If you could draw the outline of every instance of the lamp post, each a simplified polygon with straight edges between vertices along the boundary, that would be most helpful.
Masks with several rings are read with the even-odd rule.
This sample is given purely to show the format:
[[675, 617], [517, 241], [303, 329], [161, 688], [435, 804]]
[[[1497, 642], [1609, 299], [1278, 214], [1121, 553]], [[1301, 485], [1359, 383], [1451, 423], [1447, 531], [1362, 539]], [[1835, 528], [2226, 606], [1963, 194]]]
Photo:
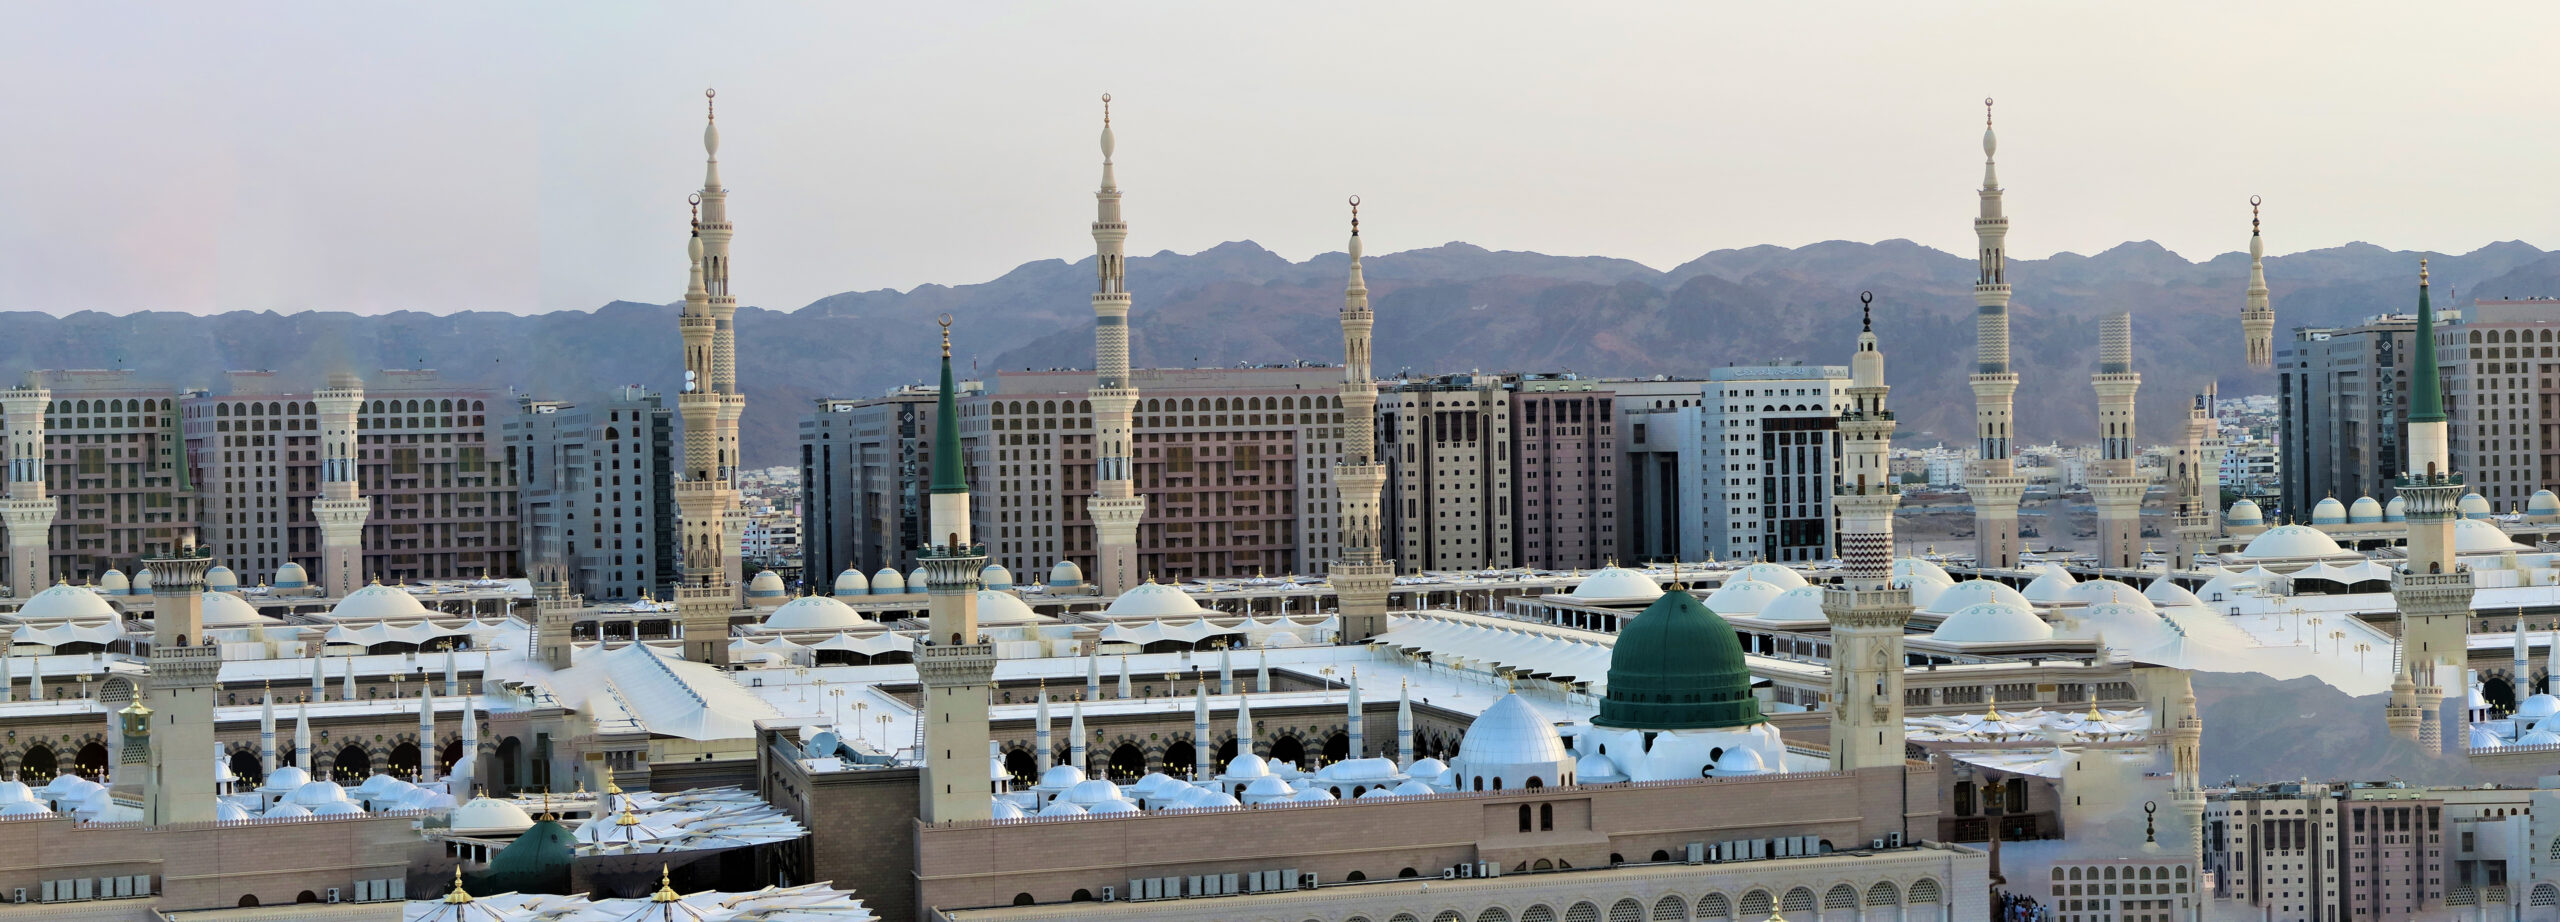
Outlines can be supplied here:
[[2320, 637], [2319, 628], [2324, 619], [2319, 616], [2312, 616], [2308, 620], [2311, 631], [2311, 652], [2317, 653], [2317, 641]]
[[842, 700], [844, 689], [840, 688], [829, 689], [828, 694], [831, 698], [830, 715], [835, 725], [840, 727], [843, 723], [841, 710]]

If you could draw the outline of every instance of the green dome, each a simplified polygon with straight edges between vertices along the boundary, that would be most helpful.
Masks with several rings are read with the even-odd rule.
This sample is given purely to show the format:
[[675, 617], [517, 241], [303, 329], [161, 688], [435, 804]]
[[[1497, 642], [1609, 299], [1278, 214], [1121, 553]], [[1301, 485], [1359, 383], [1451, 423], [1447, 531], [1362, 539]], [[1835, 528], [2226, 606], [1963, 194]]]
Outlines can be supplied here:
[[1608, 693], [1592, 723], [1598, 726], [1627, 729], [1662, 730], [1736, 727], [1763, 722], [1741, 646], [1732, 628], [1687, 590], [1667, 592], [1619, 631], [1608, 675]]
[[[575, 834], [547, 815], [490, 858], [489, 864], [471, 885], [471, 890], [484, 894], [506, 892], [567, 894], [571, 885], [571, 869], [575, 856]], [[601, 821], [611, 822], [609, 815]]]

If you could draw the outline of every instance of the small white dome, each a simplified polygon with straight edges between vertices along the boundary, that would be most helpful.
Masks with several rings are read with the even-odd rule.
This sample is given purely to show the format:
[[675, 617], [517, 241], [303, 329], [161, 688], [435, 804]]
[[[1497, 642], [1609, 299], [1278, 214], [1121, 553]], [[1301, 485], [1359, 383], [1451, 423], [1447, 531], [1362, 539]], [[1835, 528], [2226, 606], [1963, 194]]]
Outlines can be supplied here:
[[344, 802], [348, 799], [343, 788], [338, 783], [327, 781], [312, 781], [301, 786], [292, 793], [290, 800], [294, 803], [307, 807], [316, 807], [327, 803]]
[[1947, 588], [1935, 596], [1924, 609], [1928, 614], [1951, 615], [1969, 606], [1984, 603], [2002, 604], [2024, 609], [2032, 608], [2031, 603], [2020, 593], [2004, 584], [1989, 579], [1976, 579], [1960, 582]]
[[1423, 757], [1407, 767], [1405, 771], [1409, 777], [1427, 781], [1436, 779], [1448, 772], [1448, 766], [1442, 760], [1431, 757]]
[[2345, 506], [2332, 496], [2319, 501], [2312, 511], [2311, 524], [2322, 525], [2345, 524], [2347, 520], [2347, 511]]
[[2245, 592], [2256, 592], [2264, 588], [2260, 581], [2245, 577], [2238, 573], [2225, 572], [2215, 576], [2196, 590], [2195, 595], [2209, 604], [2218, 598], [2227, 600]]
[[22, 782], [14, 780], [0, 781], [0, 804], [8, 804], [29, 801], [34, 799], [32, 791], [27, 785]]
[[58, 584], [32, 595], [17, 611], [15, 617], [22, 622], [74, 621], [79, 622], [114, 621], [119, 619], [115, 609], [97, 594], [83, 587]]
[[1079, 816], [1084, 815], [1089, 811], [1063, 798], [1052, 801], [1041, 809], [1035, 814], [1042, 817], [1065, 816]]
[[310, 808], [312, 817], [320, 817], [363, 815], [365, 811], [355, 803], [347, 801], [339, 801], [324, 804]]
[[761, 622], [764, 627], [780, 630], [841, 629], [860, 627], [870, 624], [856, 611], [833, 597], [821, 596], [805, 596], [793, 599], [773, 609]]
[[876, 595], [894, 595], [907, 593], [906, 582], [903, 576], [896, 570], [884, 567], [873, 575], [870, 582], [870, 593]]
[[1786, 590], [1762, 607], [1756, 617], [1766, 622], [1823, 622], [1827, 620], [1822, 607], [1823, 587], [1808, 585]]
[[1576, 762], [1575, 776], [1578, 783], [1590, 784], [1619, 782], [1627, 780], [1627, 776], [1605, 755], [1596, 752], [1582, 757]]
[[311, 811], [285, 800], [270, 807], [261, 815], [266, 818], [306, 818], [313, 815]]
[[2484, 519], [2466, 518], [2454, 522], [2455, 550], [2459, 553], [2484, 553], [2511, 550], [2531, 550], [2509, 538], [2504, 531], [2492, 522]]
[[1767, 562], [1757, 562], [1744, 567], [1737, 571], [1735, 578], [1756, 580], [1778, 586], [1783, 589], [1797, 588], [1807, 585], [1807, 580], [1793, 569], [1779, 564]]
[[2196, 596], [2166, 577], [2156, 579], [2143, 592], [2144, 597], [2149, 599], [2157, 606], [2169, 607], [2180, 606], [2198, 606], [2204, 604]]
[[1659, 598], [1665, 590], [1651, 578], [1641, 573], [1614, 566], [1609, 566], [1593, 572], [1564, 596], [1575, 601], [1590, 604], [1623, 604], [1649, 602]]
[[137, 594], [148, 593], [153, 587], [153, 574], [147, 567], [138, 570], [132, 579], [132, 589]]
[[1241, 802], [1223, 791], [1211, 789], [1194, 789], [1194, 793], [1186, 797], [1182, 806], [1193, 808], [1241, 807]]
[[2177, 632], [2152, 609], [2112, 602], [2092, 605], [2080, 611], [2077, 616], [2092, 637], [2102, 636], [2110, 647], [2132, 651], [2149, 650], [2175, 639]]
[[268, 774], [259, 789], [261, 793], [278, 794], [288, 794], [311, 781], [309, 773], [304, 769], [296, 766], [286, 765], [277, 768]]
[[1231, 759], [1220, 777], [1234, 779], [1263, 777], [1271, 774], [1271, 769], [1263, 758], [1249, 751], [1241, 751]]
[[450, 815], [450, 832], [463, 835], [508, 834], [519, 833], [531, 827], [535, 821], [524, 810], [510, 802], [487, 797], [477, 797], [456, 808]]
[[2469, 749], [2489, 749], [2502, 748], [2507, 742], [2501, 738], [2489, 727], [2475, 723], [2469, 727]]
[[990, 588], [978, 590], [977, 596], [980, 622], [992, 624], [1029, 622], [1043, 619], [1031, 607], [1012, 592]]
[[1485, 710], [1463, 733], [1458, 758], [1472, 765], [1519, 765], [1568, 763], [1571, 759], [1551, 721], [1515, 692], [1507, 694]]
[[1015, 586], [1010, 570], [998, 564], [990, 563], [981, 569], [979, 574], [983, 588], [999, 590], [1010, 590]]
[[1007, 800], [997, 799], [992, 806], [991, 818], [999, 820], [1016, 819], [1022, 818], [1026, 815], [1022, 808]]
[[1084, 577], [1079, 566], [1071, 560], [1061, 560], [1051, 567], [1047, 585], [1053, 588], [1073, 588], [1081, 586], [1084, 582]]
[[1135, 804], [1125, 800], [1111, 800], [1097, 803], [1086, 808], [1086, 812], [1091, 815], [1133, 814], [1141, 812]]
[[2560, 516], [2560, 495], [2555, 495], [2553, 491], [2548, 489], [2538, 489], [2529, 499], [2526, 505], [2526, 514], [2536, 516]]
[[1204, 611], [1190, 595], [1175, 587], [1151, 582], [1143, 583], [1116, 597], [1104, 613], [1111, 616], [1169, 616], [1199, 614]]
[[1089, 779], [1073, 785], [1060, 795], [1063, 798], [1089, 808], [1094, 805], [1107, 801], [1118, 801], [1124, 799], [1120, 788], [1108, 780], [1098, 779]]
[[2232, 504], [2225, 516], [2226, 525], [2252, 527], [2263, 524], [2263, 514], [2259, 505], [2252, 500], [2244, 498]]
[[238, 596], [228, 593], [209, 591], [203, 594], [203, 622], [207, 628], [224, 628], [256, 626], [281, 623], [280, 619], [273, 618], [259, 613], [256, 608]]
[[1268, 802], [1287, 799], [1297, 793], [1295, 788], [1284, 779], [1274, 775], [1264, 775], [1247, 784], [1244, 795], [1248, 802]]
[[750, 598], [780, 598], [786, 591], [783, 580], [774, 570], [758, 571], [747, 586], [746, 595]]
[[839, 573], [833, 584], [833, 594], [838, 597], [859, 596], [870, 594], [869, 582], [860, 571], [849, 568]]
[[906, 578], [905, 584], [908, 591], [912, 593], [923, 593], [928, 591], [930, 587], [930, 577], [925, 568], [918, 566], [910, 571]]
[[1722, 756], [1715, 761], [1712, 773], [1720, 777], [1768, 773], [1765, 762], [1757, 751], [1745, 746], [1735, 746], [1726, 749]]
[[1915, 577], [1930, 578], [1951, 584], [1956, 581], [1938, 563], [1917, 557], [1903, 557], [1895, 560], [1892, 571], [1892, 576], [1898, 580]]
[[46, 816], [52, 815], [53, 811], [42, 802], [32, 801], [21, 801], [0, 805], [0, 818], [13, 819], [25, 817]]
[[1710, 610], [1722, 617], [1755, 616], [1786, 592], [1787, 588], [1766, 582], [1737, 576], [1708, 595], [1703, 601]]
[[2385, 506], [2384, 520], [2388, 522], [2406, 521], [2406, 499], [2395, 495]]
[[2073, 588], [2080, 584], [2059, 564], [2048, 563], [2044, 565], [2041, 573], [2022, 590], [2022, 595], [2031, 602], [2058, 603], [2069, 599]]
[[2347, 515], [2349, 523], [2377, 523], [2382, 521], [2383, 509], [2380, 503], [2369, 495], [2353, 501], [2348, 510]]
[[1289, 799], [1293, 802], [1315, 802], [1332, 801], [1338, 799], [1325, 789], [1311, 787], [1298, 792]]
[[413, 595], [405, 590], [376, 583], [357, 589], [333, 606], [329, 616], [335, 621], [362, 621], [425, 618], [430, 614]]
[[307, 571], [300, 563], [286, 562], [279, 567], [275, 574], [272, 586], [277, 589], [303, 589], [308, 587], [309, 581]]
[[2027, 607], [1992, 603], [1982, 603], [1968, 606], [1950, 615], [1931, 635], [1934, 640], [1953, 643], [2014, 643], [2051, 640], [2052, 628]]
[[2560, 698], [2550, 694], [2536, 694], [2527, 697], [2518, 703], [2513, 716], [2520, 719], [2537, 720], [2560, 715]]
[[2341, 547], [2323, 531], [2307, 526], [2290, 524], [2273, 527], [2253, 538], [2239, 556], [2247, 558], [2265, 559], [2326, 557], [2341, 553]]
[[2480, 493], [2465, 493], [2458, 501], [2457, 510], [2463, 518], [2486, 518], [2494, 514], [2493, 507]]
[[2079, 584], [2068, 595], [2066, 600], [2092, 605], [2101, 604], [2126, 604], [2148, 612], [2155, 607], [2153, 601], [2129, 585], [2109, 579], [2098, 579]]
[[206, 571], [203, 578], [206, 590], [219, 592], [236, 591], [239, 587], [239, 581], [235, 572], [226, 566], [216, 565]]
[[100, 576], [97, 583], [98, 592], [109, 595], [130, 595], [130, 580], [121, 570], [111, 568]]
[[2547, 728], [2537, 727], [2532, 730], [2521, 735], [2516, 741], [2516, 745], [2525, 746], [2539, 746], [2560, 745], [2560, 733]]

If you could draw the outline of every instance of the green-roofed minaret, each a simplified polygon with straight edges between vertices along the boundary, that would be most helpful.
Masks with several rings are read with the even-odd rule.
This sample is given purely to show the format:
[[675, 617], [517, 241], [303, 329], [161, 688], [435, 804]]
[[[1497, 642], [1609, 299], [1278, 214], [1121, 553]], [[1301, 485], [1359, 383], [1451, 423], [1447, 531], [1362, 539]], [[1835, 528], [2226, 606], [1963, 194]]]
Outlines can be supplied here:
[[2444, 422], [2447, 418], [2443, 408], [2437, 352], [2434, 342], [2434, 316], [2429, 295], [2428, 272], [2422, 259], [2416, 336], [2414, 342], [2416, 352], [2411, 371], [2411, 407], [2407, 420], [2412, 423]]
[[942, 346], [940, 391], [938, 397], [930, 492], [937, 494], [967, 493], [968, 488], [957, 420], [956, 403], [957, 390], [952, 364], [949, 315], [942, 317]]
[[2450, 441], [2439, 376], [2436, 320], [2429, 295], [2427, 262], [2421, 259], [2419, 311], [2414, 336], [2415, 356], [2410, 368], [2410, 405], [2406, 423], [2406, 465], [2394, 487], [2406, 510], [2406, 552], [2392, 582], [2393, 603], [2400, 616], [2397, 673], [2385, 720], [2393, 734], [2430, 754], [2442, 752], [2442, 719], [2437, 706], [2445, 696], [2442, 672], [2465, 667], [2475, 588], [2472, 576], [2457, 560], [2455, 538], [2458, 498], [2466, 487], [2450, 462]]

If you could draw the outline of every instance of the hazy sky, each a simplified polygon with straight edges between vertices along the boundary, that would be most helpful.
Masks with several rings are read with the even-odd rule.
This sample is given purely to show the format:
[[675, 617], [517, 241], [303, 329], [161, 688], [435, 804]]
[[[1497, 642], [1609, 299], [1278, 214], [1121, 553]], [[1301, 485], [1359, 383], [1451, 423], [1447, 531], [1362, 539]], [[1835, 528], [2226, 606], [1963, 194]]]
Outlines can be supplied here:
[[789, 309], [838, 291], [982, 281], [1027, 260], [1090, 255], [1099, 93], [1113, 92], [1133, 252], [1188, 251], [1248, 237], [1294, 259], [1341, 246], [1344, 195], [1360, 192], [1372, 253], [1463, 240], [1493, 248], [1627, 257], [1665, 268], [1717, 247], [1905, 237], [1957, 253], [1969, 250], [1983, 96], [1997, 96], [2014, 253], [2025, 258], [2149, 238], [2196, 259], [2245, 245], [2248, 194], [2264, 194], [2272, 252], [2363, 242], [2461, 251], [2503, 238], [2560, 245], [2560, 126], [2550, 50], [2560, 6], [2372, 3], [1921, 4], [1085, 3], [1051, 4], [509, 3], [105, 4], [1, 2], [12, 39], [0, 62], [10, 132], [0, 176], [0, 310], [552, 310], [681, 297], [685, 194], [700, 183], [702, 88], [718, 87], [742, 302]]

